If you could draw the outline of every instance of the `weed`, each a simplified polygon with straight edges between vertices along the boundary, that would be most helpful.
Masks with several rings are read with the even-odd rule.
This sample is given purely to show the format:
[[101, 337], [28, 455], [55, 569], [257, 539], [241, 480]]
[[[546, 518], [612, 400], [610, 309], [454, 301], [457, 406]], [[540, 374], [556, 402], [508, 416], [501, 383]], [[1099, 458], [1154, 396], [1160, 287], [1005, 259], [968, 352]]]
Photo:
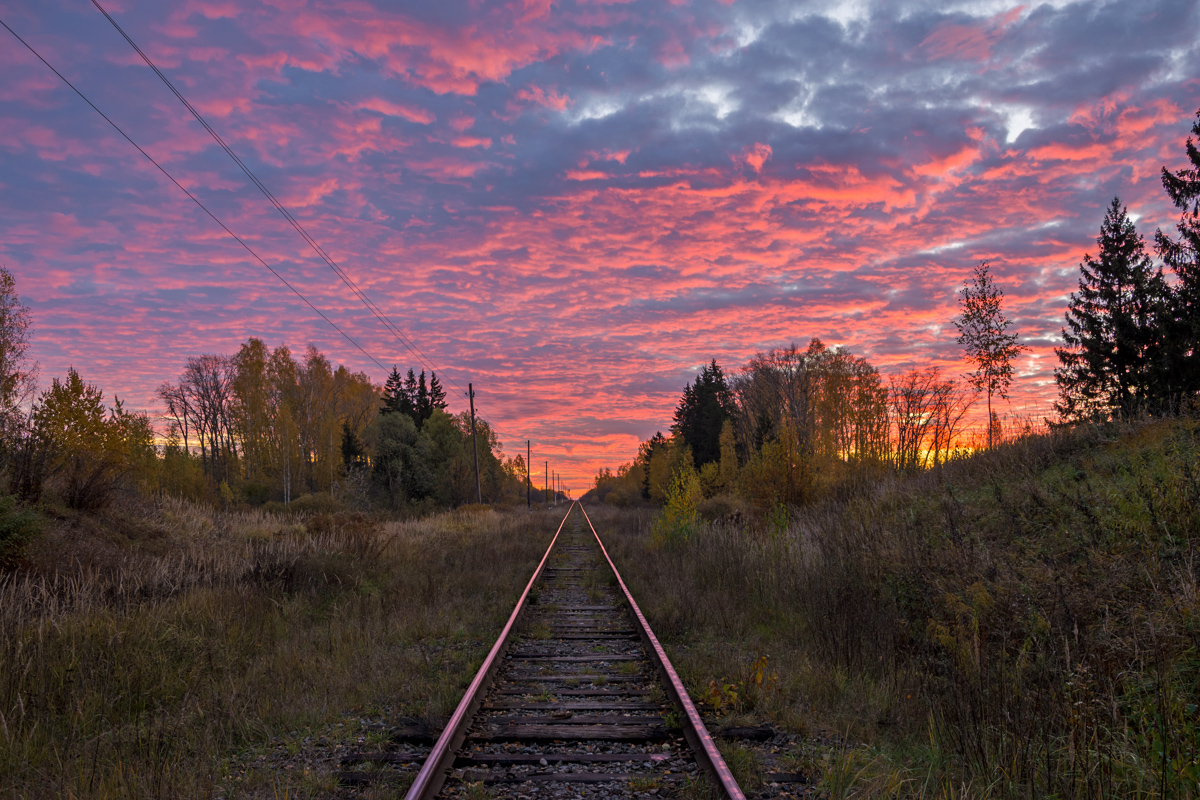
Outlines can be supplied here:
[[637, 794], [640, 793], [651, 793], [656, 791], [660, 786], [660, 782], [655, 778], [647, 776], [636, 776], [631, 778], [628, 785], [630, 792]]
[[733, 743], [721, 743], [720, 748], [722, 756], [738, 784], [744, 791], [751, 792], [757, 791], [762, 785], [761, 765], [756, 752], [742, 745]]
[[489, 800], [494, 797], [494, 792], [481, 781], [476, 781], [463, 784], [463, 796], [468, 800]]

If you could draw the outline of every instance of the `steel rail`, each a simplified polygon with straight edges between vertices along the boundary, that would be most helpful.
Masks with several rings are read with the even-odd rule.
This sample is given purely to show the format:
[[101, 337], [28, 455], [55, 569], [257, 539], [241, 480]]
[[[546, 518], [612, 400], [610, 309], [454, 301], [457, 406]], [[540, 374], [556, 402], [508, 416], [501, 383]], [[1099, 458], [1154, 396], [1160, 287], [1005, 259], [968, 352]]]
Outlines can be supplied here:
[[584, 508], [580, 503], [580, 508], [638, 623], [639, 633], [652, 655], [672, 697], [685, 714], [683, 732], [697, 759], [717, 781], [724, 793], [732, 800], [746, 800], [744, 795], [720, 753], [665, 652], [609, 555]]
[[526, 604], [526, 600], [533, 585], [538, 580], [571, 511], [569, 508], [551, 542], [519, 599], [504, 628], [471, 683], [447, 725], [438, 739], [406, 795], [406, 800], [427, 800], [434, 797], [440, 791], [455, 756], [455, 752], [463, 743], [468, 727], [480, 704], [496, 669], [500, 663], [508, 646], [510, 636]]

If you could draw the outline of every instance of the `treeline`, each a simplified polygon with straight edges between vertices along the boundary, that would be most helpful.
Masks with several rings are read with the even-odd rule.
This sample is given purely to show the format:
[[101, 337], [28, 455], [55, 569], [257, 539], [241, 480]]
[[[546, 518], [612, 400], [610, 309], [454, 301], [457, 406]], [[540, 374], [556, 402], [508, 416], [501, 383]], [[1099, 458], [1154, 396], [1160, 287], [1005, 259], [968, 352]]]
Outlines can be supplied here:
[[866, 360], [843, 347], [829, 348], [814, 337], [804, 350], [794, 345], [757, 354], [731, 379], [714, 359], [683, 391], [669, 436], [658, 433], [640, 446], [637, 458], [615, 471], [601, 470], [595, 481], [595, 496], [615, 505], [626, 505], [641, 500], [665, 502], [672, 493], [691, 492], [699, 499], [731, 493], [764, 506], [805, 503], [822, 484], [839, 480], [852, 473], [892, 468], [913, 469], [934, 465], [955, 454], [964, 416], [975, 397], [969, 386], [934, 369], [913, 369], [888, 381]]
[[[444, 388], [436, 374], [393, 371], [381, 388], [367, 375], [333, 363], [311, 344], [298, 359], [284, 344], [274, 348], [253, 337], [231, 355], [203, 354], [188, 359], [176, 380], [162, 383], [157, 391], [166, 411], [159, 429], [147, 414], [128, 412], [118, 397], [109, 402], [73, 368], [40, 393], [37, 388], [37, 366], [26, 359], [32, 327], [28, 308], [21, 303], [11, 274], [0, 268], [0, 478], [9, 495], [26, 504], [49, 499], [77, 509], [99, 509], [124, 492], [166, 494], [226, 504], [300, 504], [296, 508], [380, 508], [411, 513], [472, 503], [513, 503], [526, 501], [524, 457], [504, 459], [497, 437], [484, 420], [476, 418], [473, 438], [469, 412], [450, 413]], [[8, 537], [0, 531], [0, 561]]]
[[[999, 425], [992, 398], [1005, 398], [1013, 377], [1013, 362], [1025, 349], [1003, 314], [1003, 295], [984, 260], [959, 293], [959, 314], [953, 321], [973, 370], [959, 379], [942, 374], [937, 368], [913, 369], [885, 381], [876, 368], [843, 347], [828, 349], [815, 337], [804, 351], [795, 345], [756, 355], [730, 380], [714, 359], [682, 393], [668, 437], [659, 433], [641, 445], [635, 459], [616, 470], [602, 469], [596, 478], [592, 496], [620, 506], [643, 500], [667, 504], [665, 526], [685, 530], [700, 503], [724, 495], [775, 508], [804, 503], [824, 484], [888, 469], [917, 470], [995, 443]], [[1158, 229], [1154, 241], [1162, 265], [1155, 265], [1119, 198], [1112, 200], [1101, 226], [1098, 255], [1082, 258], [1078, 291], [1071, 296], [1055, 375], [1059, 390], [1057, 425], [1100, 421], [1139, 414], [1161, 415], [1196, 409], [1200, 390], [1200, 152], [1190, 136], [1185, 147], [1191, 167], [1179, 171], [1161, 170], [1164, 189], [1181, 214], [1175, 238]], [[986, 435], [966, 446], [963, 421], [972, 405], [982, 395], [987, 399]], [[1200, 110], [1191, 131], [1200, 137]]]
[[[177, 382], [165, 382], [158, 390], [167, 412], [167, 440], [163, 449], [161, 490], [183, 495], [214, 486], [223, 499], [258, 504], [269, 502], [288, 504], [304, 496], [319, 496], [330, 502], [410, 511], [457, 506], [481, 500], [488, 503], [524, 501], [524, 459], [503, 460], [499, 442], [484, 419], [476, 419], [474, 442], [469, 413], [450, 414], [446, 394], [436, 373], [392, 370], [383, 388], [373, 384], [368, 375], [337, 366], [310, 344], [300, 360], [283, 344], [271, 350], [259, 339], [249, 339], [233, 356], [203, 355], [189, 359]], [[475, 479], [475, 445], [478, 449], [479, 483]]]

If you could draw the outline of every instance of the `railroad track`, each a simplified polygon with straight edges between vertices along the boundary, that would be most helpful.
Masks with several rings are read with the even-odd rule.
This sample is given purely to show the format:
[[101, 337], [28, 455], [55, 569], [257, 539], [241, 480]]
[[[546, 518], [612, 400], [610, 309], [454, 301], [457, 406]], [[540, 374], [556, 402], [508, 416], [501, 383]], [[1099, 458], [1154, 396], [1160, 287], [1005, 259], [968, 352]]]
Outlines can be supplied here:
[[673, 668], [608, 556], [581, 505], [573, 503], [500, 636], [423, 765], [407, 795], [407, 800], [428, 800], [432, 798], [518, 797], [531, 798], [668, 796], [693, 793], [710, 797], [712, 791], [735, 800], [744, 798]]

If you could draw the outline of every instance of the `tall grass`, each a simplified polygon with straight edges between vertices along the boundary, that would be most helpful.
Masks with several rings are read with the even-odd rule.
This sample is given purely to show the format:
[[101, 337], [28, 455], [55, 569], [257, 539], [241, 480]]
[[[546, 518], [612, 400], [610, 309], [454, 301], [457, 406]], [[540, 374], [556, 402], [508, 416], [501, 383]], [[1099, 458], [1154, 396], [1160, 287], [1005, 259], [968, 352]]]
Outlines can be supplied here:
[[557, 520], [540, 514], [459, 513], [409, 522], [379, 522], [360, 515], [320, 515], [284, 520], [260, 513], [225, 514], [166, 500], [155, 508], [135, 508], [104, 518], [77, 516], [61, 520], [20, 569], [0, 575], [0, 797], [207, 797], [230, 788], [232, 756], [290, 731], [303, 730], [383, 707], [438, 724], [450, 713], [541, 554]]
[[[1200, 797], [1200, 424], [1180, 419], [1030, 435], [918, 475], [881, 477], [833, 492], [826, 500], [796, 512], [783, 532], [768, 524], [714, 523], [674, 546], [647, 549], [647, 518], [618, 519], [613, 512], [599, 512], [627, 578], [658, 631], [675, 644], [677, 657], [697, 692], [736, 686], [737, 699], [722, 706], [724, 713], [765, 715], [796, 728], [822, 723], [870, 747], [842, 765], [857, 778], [852, 796], [1075, 797]], [[750, 669], [764, 655], [778, 680], [755, 686]]]

